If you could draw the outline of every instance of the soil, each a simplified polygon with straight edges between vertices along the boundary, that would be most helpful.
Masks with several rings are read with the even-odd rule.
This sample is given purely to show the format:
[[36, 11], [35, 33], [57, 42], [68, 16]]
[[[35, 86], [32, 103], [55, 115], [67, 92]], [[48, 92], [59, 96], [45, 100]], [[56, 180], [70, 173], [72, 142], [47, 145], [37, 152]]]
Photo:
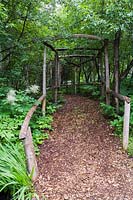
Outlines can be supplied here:
[[109, 124], [102, 114], [99, 107], [99, 102], [86, 98], [88, 97], [70, 96], [66, 96], [66, 100], [65, 105], [54, 114], [53, 130], [50, 134], [50, 139], [43, 143], [40, 148], [41, 153], [38, 159], [39, 170], [40, 174], [35, 184], [37, 192], [41, 196], [44, 194], [46, 200], [133, 200], [133, 159], [128, 157], [126, 153], [122, 149], [122, 145], [118, 137], [114, 136], [113, 131]]

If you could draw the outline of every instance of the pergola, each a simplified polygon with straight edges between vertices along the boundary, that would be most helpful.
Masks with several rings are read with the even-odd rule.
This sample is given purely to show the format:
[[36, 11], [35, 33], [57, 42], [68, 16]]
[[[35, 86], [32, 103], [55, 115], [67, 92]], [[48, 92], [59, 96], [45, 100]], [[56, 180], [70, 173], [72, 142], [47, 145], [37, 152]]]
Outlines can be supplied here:
[[[74, 50], [93, 50], [97, 52], [94, 54], [81, 54], [68, 54], [68, 50], [70, 49], [66, 48], [54, 48], [52, 45], [45, 41], [42, 42], [45, 46], [44, 51], [43, 74], [43, 95], [39, 98], [37, 102], [28, 112], [22, 125], [20, 133], [19, 138], [25, 142], [23, 142], [27, 161], [28, 171], [33, 173], [32, 181], [36, 180], [38, 173], [37, 163], [36, 160], [33, 146], [31, 130], [29, 126], [30, 119], [40, 103], [42, 102], [42, 109], [43, 115], [45, 115], [46, 99], [46, 47], [50, 48], [55, 54], [54, 63], [54, 84], [50, 87], [54, 89], [54, 101], [57, 102], [58, 94], [58, 90], [60, 87], [60, 80], [61, 78], [60, 67], [59, 63], [61, 59], [72, 58], [87, 58], [95, 60], [97, 59], [98, 64], [97, 65], [97, 69], [98, 67], [97, 73], [100, 69], [101, 73], [101, 80], [102, 86], [101, 95], [106, 95], [106, 104], [110, 106], [110, 94], [111, 94], [115, 97], [116, 103], [116, 108], [118, 109], [119, 104], [118, 99], [124, 101], [125, 105], [124, 113], [123, 136], [123, 148], [126, 150], [128, 147], [129, 130], [130, 112], [130, 100], [129, 98], [118, 93], [119, 89], [119, 58], [118, 60], [119, 50], [118, 41], [115, 41], [114, 46], [114, 67], [115, 87], [115, 91], [111, 90], [110, 87], [109, 65], [109, 61], [108, 48], [109, 40], [98, 37], [93, 35], [81, 34], [75, 34], [70, 37], [79, 38], [84, 38], [88, 40], [97, 40], [101, 42], [101, 48], [88, 48], [80, 47], [72, 49]], [[76, 67], [80, 67], [80, 66], [74, 63], [73, 63], [75, 70], [75, 74], [76, 72]], [[67, 52], [67, 54], [63, 55], [59, 55], [59, 52], [63, 52]], [[104, 75], [104, 71], [103, 66], [106, 66], [105, 67], [105, 78]], [[104, 65], [102, 64], [103, 56], [104, 58]], [[75, 77], [75, 89], [76, 87], [76, 75]], [[104, 88], [106, 88], [106, 91], [104, 91]]]
[[[44, 54], [43, 75], [43, 95], [46, 96], [46, 47], [48, 47], [53, 51], [55, 52], [54, 79], [54, 85], [51, 86], [54, 90], [54, 101], [57, 102], [58, 94], [58, 90], [61, 86], [60, 82], [61, 84], [60, 64], [59, 64], [61, 59], [80, 58], [78, 59], [84, 58], [89, 59], [86, 62], [93, 60], [95, 63], [99, 79], [101, 86], [101, 94], [102, 96], [106, 96], [106, 104], [110, 106], [110, 98], [111, 94], [114, 97], [116, 105], [116, 110], [118, 113], [119, 109], [119, 100], [123, 101], [125, 104], [124, 111], [124, 115], [123, 136], [123, 148], [127, 150], [128, 144], [129, 131], [130, 111], [130, 98], [127, 97], [120, 94], [119, 93], [119, 36], [116, 37], [114, 41], [110, 41], [107, 39], [102, 38], [94, 35], [82, 34], [74, 34], [70, 36], [66, 39], [72, 38], [84, 38], [87, 40], [93, 40], [100, 41], [100, 45], [101, 44], [99, 48], [85, 47], [86, 48], [82, 47], [73, 48], [73, 51], [77, 50], [80, 51], [84, 51], [82, 50], [88, 51], [89, 49], [89, 53], [85, 54], [74, 54], [68, 54], [68, 52], [69, 48], [55, 48], [47, 42], [42, 42], [45, 46]], [[113, 91], [110, 87], [110, 78], [109, 59], [109, 55], [108, 51], [110, 42], [112, 45], [113, 43], [114, 57], [114, 89]], [[74, 66], [75, 72], [75, 94], [76, 92], [77, 83], [76, 76], [76, 71], [77, 67], [81, 67], [80, 66], [70, 61], [66, 61]], [[45, 99], [43, 105], [43, 110], [45, 110], [46, 98]], [[60, 52], [65, 52], [67, 53], [63, 55], [59, 55]], [[94, 53], [96, 54], [92, 54], [92, 51], [96, 52]], [[59, 39], [64, 39], [66, 38], [56, 38]], [[103, 61], [104, 59], [104, 63], [103, 65]]]
[[[49, 42], [45, 41], [43, 41], [43, 43], [45, 46], [44, 55], [43, 74], [43, 93], [45, 96], [46, 92], [46, 47], [50, 48], [51, 50], [55, 52], [54, 80], [54, 85], [50, 86], [54, 88], [54, 101], [57, 102], [58, 90], [59, 87], [61, 87], [61, 81], [60, 64], [59, 64], [61, 60], [65, 60], [70, 64], [74, 66], [75, 70], [75, 93], [76, 91], [77, 84], [76, 79], [76, 72], [77, 68], [81, 66], [81, 65], [90, 61], [94, 61], [95, 63], [99, 79], [100, 80], [102, 84], [101, 95], [104, 95], [104, 88], [106, 85], [106, 92], [108, 91], [110, 87], [109, 74], [109, 68], [108, 49], [108, 45], [109, 41], [100, 37], [94, 35], [82, 34], [74, 34], [66, 38], [57, 37], [58, 40], [74, 38], [76, 39], [79, 38], [83, 38], [87, 40], [91, 40], [100, 41], [100, 48], [84, 47], [79, 47], [71, 49], [71, 50], [76, 51], [80, 51], [80, 53], [76, 53], [70, 54], [68, 53], [70, 49], [68, 48], [54, 48]], [[81, 60], [81, 59], [85, 58], [86, 60], [80, 63], [80, 65], [79, 65], [69, 60], [73, 58], [76, 58]], [[109, 104], [110, 104], [110, 94], [108, 93], [106, 93], [106, 103]], [[105, 67], [105, 78], [104, 76], [104, 72], [102, 62], [103, 53], [104, 53]], [[86, 51], [86, 53], [82, 55], [82, 51]], [[63, 52], [63, 55], [60, 55], [60, 52]], [[116, 88], [116, 92], [118, 92], [118, 88]], [[116, 79], [118, 79], [117, 75], [116, 77], [115, 75]], [[105, 83], [104, 81], [105, 79]]]

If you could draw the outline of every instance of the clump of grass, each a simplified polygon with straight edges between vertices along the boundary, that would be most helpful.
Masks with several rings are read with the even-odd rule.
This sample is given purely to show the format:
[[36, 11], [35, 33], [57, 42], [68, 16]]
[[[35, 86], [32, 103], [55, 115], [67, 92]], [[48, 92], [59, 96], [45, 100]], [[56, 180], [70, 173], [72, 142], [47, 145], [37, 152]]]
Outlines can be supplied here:
[[35, 196], [32, 182], [31, 178], [32, 178], [30, 174], [27, 174], [27, 170], [26, 167], [24, 154], [23, 150], [22, 145], [18, 144], [15, 145], [9, 142], [8, 143], [3, 145], [1, 143], [0, 146], [0, 192], [9, 190], [12, 197], [12, 200], [31, 200], [33, 196]]

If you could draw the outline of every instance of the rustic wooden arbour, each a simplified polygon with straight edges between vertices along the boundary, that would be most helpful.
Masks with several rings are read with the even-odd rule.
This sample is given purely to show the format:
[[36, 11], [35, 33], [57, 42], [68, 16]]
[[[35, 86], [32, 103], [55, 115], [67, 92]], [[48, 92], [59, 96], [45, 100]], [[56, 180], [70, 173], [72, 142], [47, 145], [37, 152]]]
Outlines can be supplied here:
[[[43, 94], [29, 111], [26, 116], [24, 121], [22, 125], [19, 137], [23, 142], [26, 156], [27, 160], [28, 171], [29, 173], [33, 172], [33, 181], [37, 178], [38, 172], [37, 164], [34, 151], [31, 132], [29, 125], [30, 120], [34, 112], [37, 108], [40, 102], [41, 104], [42, 102], [42, 109], [43, 115], [45, 115], [46, 99], [46, 47], [51, 49], [55, 54], [54, 66], [54, 70], [55, 78], [54, 83], [51, 87], [55, 89], [54, 94], [54, 101], [57, 102], [58, 94], [58, 89], [60, 86], [60, 70], [59, 63], [60, 59], [64, 59], [72, 57], [88, 57], [95, 60], [97, 58], [98, 62], [97, 66], [101, 71], [102, 94], [106, 94], [106, 104], [110, 105], [110, 95], [113, 95], [115, 97], [116, 101], [117, 111], [118, 109], [118, 99], [124, 101], [125, 105], [124, 115], [123, 136], [123, 147], [126, 151], [127, 150], [128, 144], [129, 130], [130, 108], [130, 100], [127, 96], [122, 96], [118, 91], [118, 79], [119, 71], [118, 73], [119, 67], [118, 59], [119, 45], [115, 45], [115, 53], [118, 55], [114, 57], [115, 69], [115, 75], [114, 73], [115, 81], [115, 91], [111, 90], [110, 87], [109, 65], [109, 58], [108, 49], [109, 41], [97, 36], [84, 34], [75, 34], [70, 37], [75, 38], [82, 38], [101, 41], [102, 47], [100, 48], [87, 48], [90, 50], [98, 51], [97, 55], [79, 55], [75, 54], [71, 55], [66, 54], [65, 56], [59, 56], [59, 52], [68, 50], [68, 48], [54, 48], [52, 45], [45, 41], [43, 41], [44, 46], [44, 51], [43, 72]], [[102, 66], [103, 66], [102, 61], [103, 54], [104, 54], [105, 74], [105, 79], [104, 76], [104, 72]], [[76, 84], [77, 86], [76, 79], [76, 74], [75, 77], [75, 94], [76, 92]], [[79, 51], [86, 48], [80, 47], [79, 46]], [[75, 69], [75, 74], [76, 72], [76, 67], [79, 67], [74, 65]], [[104, 91], [104, 90], [104, 85], [106, 89], [106, 91]], [[78, 49], [78, 48], [74, 48], [74, 50]], [[116, 40], [118, 39], [117, 37]], [[117, 43], [119, 42], [118, 40]]]

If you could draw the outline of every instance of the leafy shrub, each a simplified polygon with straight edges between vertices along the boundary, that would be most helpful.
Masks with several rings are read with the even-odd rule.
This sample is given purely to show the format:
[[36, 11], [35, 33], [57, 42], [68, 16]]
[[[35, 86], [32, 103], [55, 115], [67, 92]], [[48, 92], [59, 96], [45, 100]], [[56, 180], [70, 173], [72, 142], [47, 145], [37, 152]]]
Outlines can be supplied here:
[[129, 139], [128, 152], [129, 156], [133, 156], [133, 137], [130, 137]]
[[[132, 112], [133, 108], [132, 106], [131, 108], [130, 120], [129, 133], [130, 133], [129, 138], [128, 153], [130, 156], [133, 156], [133, 110]], [[120, 135], [118, 136], [122, 137], [123, 131], [123, 118], [124, 120], [123, 116], [118, 116], [118, 118], [113, 120], [112, 122], [111, 120], [111, 125], [115, 127], [115, 134]]]
[[57, 107], [53, 104], [49, 104], [46, 108], [46, 113], [49, 114], [53, 114], [56, 110]]
[[[35, 100], [33, 100], [35, 99], [24, 94], [24, 92], [17, 92], [16, 96], [16, 100], [13, 105], [9, 103], [7, 99], [6, 98], [6, 94], [3, 93], [3, 97], [1, 101], [0, 102], [0, 140], [3, 144], [6, 139], [7, 139], [15, 143], [18, 141], [18, 137], [21, 126], [26, 114], [32, 105]], [[7, 93], [7, 90], [6, 91]]]
[[98, 87], [99, 86], [93, 85], [84, 85], [86, 86], [81, 86], [80, 89], [80, 93], [85, 96], [89, 96], [87, 95], [94, 97], [92, 98], [96, 98], [100, 96], [100, 91]]
[[106, 117], [113, 118], [117, 117], [116, 113], [115, 112], [115, 108], [113, 106], [105, 104], [106, 103], [100, 103], [100, 107], [102, 108], [103, 113]]
[[113, 120], [110, 122], [113, 127], [115, 127], [115, 134], [120, 136], [121, 134], [122, 136], [123, 130], [123, 117], [119, 116], [118, 117], [118, 118]]

